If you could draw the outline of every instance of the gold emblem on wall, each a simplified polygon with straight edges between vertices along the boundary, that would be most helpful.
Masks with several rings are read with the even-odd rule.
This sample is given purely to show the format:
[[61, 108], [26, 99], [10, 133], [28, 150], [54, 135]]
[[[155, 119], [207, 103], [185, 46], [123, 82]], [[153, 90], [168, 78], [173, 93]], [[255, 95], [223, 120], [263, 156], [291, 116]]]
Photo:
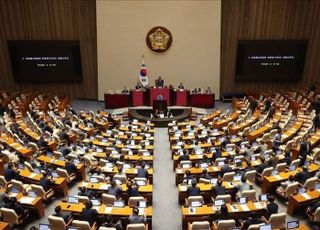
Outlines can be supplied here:
[[157, 53], [162, 53], [166, 51], [171, 47], [172, 41], [172, 36], [170, 31], [164, 27], [160, 26], [157, 26], [153, 28], [147, 33], [146, 40], [147, 46], [153, 51]]

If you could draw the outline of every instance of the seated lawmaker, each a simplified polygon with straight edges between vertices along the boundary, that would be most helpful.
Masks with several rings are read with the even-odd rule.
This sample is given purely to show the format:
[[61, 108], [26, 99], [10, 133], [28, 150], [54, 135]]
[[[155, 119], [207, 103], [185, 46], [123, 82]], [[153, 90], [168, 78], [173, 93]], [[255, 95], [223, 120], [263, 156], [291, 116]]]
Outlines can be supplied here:
[[268, 194], [268, 198], [267, 207], [266, 205], [267, 213], [266, 213], [268, 220], [272, 214], [274, 214], [278, 213], [278, 209], [279, 207], [277, 203], [275, 203], [275, 198], [273, 196], [269, 195]]
[[219, 195], [226, 195], [226, 189], [222, 184], [222, 180], [218, 179], [220, 180], [218, 180], [216, 185], [212, 187], [212, 190], [213, 194], [215, 197]]
[[260, 218], [256, 212], [250, 212], [250, 216], [249, 217], [243, 224], [243, 229], [248, 229], [250, 225], [254, 225], [264, 223], [264, 221]]
[[8, 163], [8, 165], [4, 172], [4, 176], [7, 182], [8, 180], [8, 182], [11, 181], [13, 179], [18, 179], [19, 175], [19, 174], [15, 169], [13, 163]]
[[181, 81], [178, 87], [178, 89], [184, 89], [184, 87]]
[[148, 176], [148, 170], [144, 167], [146, 166], [145, 162], [142, 162], [141, 164], [141, 168], [138, 168], [137, 173], [137, 177], [146, 178], [147, 180]]
[[202, 172], [202, 173], [199, 178], [206, 179], [207, 180], [211, 180], [213, 178], [210, 174], [209, 176], [207, 169], [203, 169]]
[[139, 185], [134, 182], [135, 181], [128, 180], [126, 184], [127, 188], [127, 193], [129, 198], [132, 197], [136, 197], [140, 196], [139, 191]]
[[135, 208], [134, 206], [132, 214], [129, 216], [128, 221], [129, 224], [146, 223], [146, 216], [140, 215], [139, 214], [139, 210], [136, 206]]
[[187, 190], [188, 196], [200, 196], [200, 189], [201, 188], [197, 187], [197, 183], [195, 179], [194, 181], [193, 179], [192, 184], [190, 187], [189, 186]]
[[90, 226], [94, 226], [93, 225], [98, 219], [98, 215], [99, 215], [96, 209], [92, 209], [92, 205], [93, 206], [91, 201], [90, 200], [85, 204], [85, 208], [82, 209], [82, 213], [81, 218], [82, 220], [87, 221], [89, 222]]
[[47, 191], [51, 189], [52, 189], [53, 186], [55, 186], [55, 184], [52, 178], [48, 178], [50, 177], [48, 176], [47, 172], [43, 172], [42, 174], [43, 176], [40, 180], [40, 184], [46, 192]]
[[72, 219], [71, 213], [62, 211], [62, 209], [60, 205], [58, 205], [55, 209], [55, 214], [54, 212], [53, 216], [64, 218], [63, 219], [66, 224]]
[[295, 175], [295, 180], [299, 182], [300, 184], [304, 184], [306, 180], [312, 177], [311, 173], [308, 171], [308, 167], [307, 166], [303, 166], [302, 168], [303, 170]]

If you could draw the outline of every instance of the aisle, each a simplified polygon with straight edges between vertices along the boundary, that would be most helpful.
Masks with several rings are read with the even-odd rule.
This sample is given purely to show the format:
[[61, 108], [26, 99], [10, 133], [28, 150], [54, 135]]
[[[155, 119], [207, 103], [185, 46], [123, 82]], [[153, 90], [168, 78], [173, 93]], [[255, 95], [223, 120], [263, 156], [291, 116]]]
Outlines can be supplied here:
[[177, 230], [181, 229], [181, 212], [178, 203], [178, 194], [177, 189], [175, 185], [175, 175], [173, 171], [173, 163], [171, 159], [169, 143], [168, 139], [167, 128], [155, 128], [155, 137], [154, 135], [155, 142], [154, 155], [155, 153], [154, 164], [154, 169], [153, 182], [154, 186], [153, 195], [153, 230], [157, 230], [172, 229]]

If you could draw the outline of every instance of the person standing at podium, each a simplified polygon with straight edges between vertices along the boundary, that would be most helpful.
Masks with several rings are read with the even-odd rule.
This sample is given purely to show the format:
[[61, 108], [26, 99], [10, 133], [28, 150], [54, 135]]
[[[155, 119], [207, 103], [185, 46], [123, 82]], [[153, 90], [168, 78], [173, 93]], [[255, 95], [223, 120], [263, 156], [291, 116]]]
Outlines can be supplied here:
[[155, 80], [155, 84], [156, 88], [163, 88], [164, 86], [164, 81], [161, 77], [160, 75], [158, 78], [158, 79]]

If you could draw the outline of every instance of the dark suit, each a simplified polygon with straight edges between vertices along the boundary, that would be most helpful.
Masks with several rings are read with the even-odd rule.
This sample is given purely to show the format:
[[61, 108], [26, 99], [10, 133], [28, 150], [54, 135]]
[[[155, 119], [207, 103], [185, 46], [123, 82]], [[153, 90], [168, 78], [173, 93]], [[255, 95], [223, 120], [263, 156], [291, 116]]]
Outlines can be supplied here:
[[82, 211], [82, 217], [81, 219], [85, 221], [88, 221], [91, 226], [97, 221], [98, 217], [98, 213], [96, 209], [88, 209], [84, 208]]
[[73, 173], [77, 174], [75, 173], [77, 173], [77, 168], [75, 164], [70, 162], [66, 162], [65, 168], [69, 175]]
[[306, 180], [312, 177], [312, 176], [309, 171], [302, 171], [295, 175], [295, 180], [299, 182], [300, 184], [304, 184]]
[[283, 158], [284, 163], [288, 164], [286, 165], [289, 166], [291, 164], [292, 160], [291, 156], [285, 156], [284, 160]]
[[47, 191], [51, 189], [52, 187], [52, 186], [56, 185], [50, 180], [48, 180], [50, 179], [46, 177], [42, 177], [40, 180], [40, 185], [42, 186], [45, 191]]
[[267, 162], [263, 162], [265, 163], [260, 164], [256, 169], [259, 174], [261, 174], [265, 168], [269, 167], [268, 163]]
[[308, 154], [309, 156], [311, 153], [312, 148], [310, 142], [306, 142], [304, 141], [300, 144], [299, 159], [301, 160], [300, 163], [300, 167], [302, 164], [303, 166], [306, 160]]
[[278, 204], [274, 203], [270, 203], [268, 204], [267, 205], [267, 215], [268, 219], [272, 214], [274, 214], [278, 213]]
[[243, 229], [248, 229], [250, 225], [259, 224], [264, 222], [259, 218], [250, 218], [248, 219], [244, 222]]
[[147, 178], [148, 177], [148, 173], [147, 169], [143, 168], [138, 168], [137, 173], [137, 177]]
[[130, 215], [128, 219], [128, 223], [131, 224], [141, 223], [145, 223], [146, 221], [145, 217], [144, 216], [136, 215]]
[[222, 174], [229, 172], [232, 172], [232, 168], [228, 165], [226, 164], [222, 166], [221, 165], [221, 170]]
[[13, 179], [17, 179], [18, 175], [18, 173], [13, 169], [7, 169], [9, 168], [5, 169], [4, 174], [5, 178], [8, 182], [12, 180]]
[[140, 196], [139, 191], [138, 192], [139, 187], [138, 186], [129, 188], [128, 189], [127, 191], [128, 197], [135, 197]]
[[155, 86], [158, 87], [164, 87], [164, 80], [162, 79], [156, 79], [155, 82]]
[[181, 161], [185, 160], [189, 160], [190, 158], [191, 157], [187, 154], [185, 155], [183, 155], [179, 156], [178, 160]]
[[188, 188], [187, 191], [189, 196], [199, 196], [200, 194], [200, 189], [201, 188], [192, 186]]
[[224, 195], [226, 194], [226, 190], [224, 186], [214, 185], [216, 186], [212, 187], [212, 191], [215, 196], [220, 195]]

